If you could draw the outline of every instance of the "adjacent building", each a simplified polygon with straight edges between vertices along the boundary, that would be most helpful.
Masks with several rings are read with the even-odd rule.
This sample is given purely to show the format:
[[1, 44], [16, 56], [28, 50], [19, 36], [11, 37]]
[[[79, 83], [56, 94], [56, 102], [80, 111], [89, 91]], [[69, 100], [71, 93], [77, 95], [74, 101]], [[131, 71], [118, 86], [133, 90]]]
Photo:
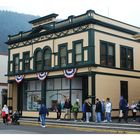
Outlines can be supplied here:
[[8, 55], [1, 53], [0, 54], [0, 110], [2, 108], [4, 104], [7, 104], [7, 88], [8, 90], [7, 76], [5, 76], [7, 73], [7, 69]]
[[139, 56], [140, 48], [140, 37], [137, 36], [140, 31], [140, 28], [97, 14], [93, 10], [89, 10], [85, 13], [78, 16], [71, 15], [67, 19], [60, 21], [56, 20], [58, 15], [54, 13], [31, 21], [28, 23], [32, 24], [32, 29], [26, 32], [23, 31], [15, 35], [9, 35], [7, 43], [9, 45], [8, 50], [8, 105], [15, 110], [17, 109], [22, 111], [22, 116], [38, 116], [38, 109], [41, 102], [45, 103], [51, 110], [49, 117], [55, 117], [56, 113], [53, 112], [53, 108], [59, 100], [63, 105], [66, 98], [70, 98], [73, 105], [77, 97], [80, 101], [80, 107], [87, 97], [91, 97], [91, 102], [94, 103], [96, 98], [103, 99], [110, 98], [112, 102], [113, 116], [117, 116], [118, 114], [120, 96], [124, 96], [131, 105], [132, 100], [137, 101], [140, 97], [140, 54]]

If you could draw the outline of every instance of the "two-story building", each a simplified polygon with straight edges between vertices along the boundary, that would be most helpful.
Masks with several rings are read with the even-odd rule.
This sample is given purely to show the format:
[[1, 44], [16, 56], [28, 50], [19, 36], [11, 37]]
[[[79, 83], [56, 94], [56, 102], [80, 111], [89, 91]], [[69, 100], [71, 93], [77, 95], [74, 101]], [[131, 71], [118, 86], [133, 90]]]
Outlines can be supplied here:
[[[89, 10], [85, 13], [78, 16], [71, 15], [67, 19], [60, 21], [56, 20], [57, 14], [51, 14], [31, 21], [28, 23], [32, 24], [32, 29], [26, 32], [21, 32], [15, 35], [10, 35], [7, 42], [9, 46], [8, 51], [9, 52], [8, 59], [8, 105], [13, 107], [13, 110], [17, 109], [22, 111], [22, 116], [38, 116], [38, 109], [41, 101], [51, 108], [60, 100], [63, 105], [65, 98], [70, 97], [72, 105], [78, 97], [80, 101], [80, 107], [87, 97], [91, 97], [93, 104], [96, 98], [103, 99], [110, 98], [112, 103], [113, 112], [113, 116], [118, 116], [119, 100], [121, 95], [125, 97], [131, 105], [132, 100], [137, 101], [140, 97], [140, 45], [140, 41], [137, 35], [140, 31], [140, 28], [97, 14], [93, 10]], [[55, 117], [54, 113], [51, 112], [49, 117]]]

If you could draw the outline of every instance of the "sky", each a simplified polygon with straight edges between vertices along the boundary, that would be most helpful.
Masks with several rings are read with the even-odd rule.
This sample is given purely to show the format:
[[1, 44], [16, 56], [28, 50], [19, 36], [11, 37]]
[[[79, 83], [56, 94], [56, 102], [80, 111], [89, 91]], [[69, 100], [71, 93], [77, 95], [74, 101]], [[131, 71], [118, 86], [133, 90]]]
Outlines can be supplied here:
[[123, 22], [136, 26], [140, 27], [140, 0], [0, 0], [0, 10], [6, 10], [11, 11], [28, 14], [42, 16], [40, 17], [53, 13], [59, 14], [59, 19], [65, 19], [69, 16], [72, 15], [76, 15], [74, 16], [80, 15], [84, 13], [86, 13], [87, 10], [91, 9], [95, 11], [97, 13], [101, 15], [109, 17]]

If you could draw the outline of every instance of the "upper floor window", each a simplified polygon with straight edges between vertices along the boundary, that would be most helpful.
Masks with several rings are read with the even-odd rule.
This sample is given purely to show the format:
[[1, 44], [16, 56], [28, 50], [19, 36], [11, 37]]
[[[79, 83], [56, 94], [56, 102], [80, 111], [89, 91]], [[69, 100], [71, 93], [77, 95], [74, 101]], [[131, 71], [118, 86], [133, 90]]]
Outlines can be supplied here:
[[20, 64], [19, 61], [19, 54], [17, 54], [13, 56], [13, 62], [14, 60], [13, 65], [13, 71], [14, 73], [18, 73], [19, 71]]
[[82, 62], [82, 53], [83, 41], [81, 40], [77, 41], [75, 41], [73, 42], [74, 52], [74, 62], [77, 64], [81, 62]]
[[49, 47], [45, 49], [44, 52], [43, 58], [44, 64], [44, 70], [46, 70], [51, 67], [51, 49]]
[[43, 51], [40, 50], [36, 51], [35, 56], [35, 69], [38, 71], [42, 70], [42, 52]]
[[67, 65], [67, 45], [65, 44], [61, 44], [63, 45], [59, 45], [59, 55], [60, 53], [59, 58], [59, 63], [61, 67], [63, 67]]
[[120, 67], [122, 68], [133, 69], [133, 48], [122, 46], [121, 45], [120, 52], [121, 56], [120, 57]]
[[104, 66], [115, 66], [115, 44], [109, 42], [101, 41], [100, 42], [100, 64]]
[[23, 70], [26, 72], [30, 70], [30, 52], [24, 52], [23, 55]]

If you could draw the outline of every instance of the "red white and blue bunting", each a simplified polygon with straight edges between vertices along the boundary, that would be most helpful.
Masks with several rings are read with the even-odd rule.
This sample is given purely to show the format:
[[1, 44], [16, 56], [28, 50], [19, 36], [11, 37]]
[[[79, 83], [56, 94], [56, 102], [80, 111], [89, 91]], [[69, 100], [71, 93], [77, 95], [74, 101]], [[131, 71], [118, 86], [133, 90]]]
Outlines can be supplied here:
[[37, 76], [39, 80], [43, 80], [48, 76], [48, 72], [40, 72], [42, 73], [37, 73]]
[[17, 83], [19, 83], [23, 80], [24, 76], [25, 75], [19, 75], [14, 77], [16, 78], [15, 79]]
[[71, 69], [67, 69], [62, 72], [64, 72], [64, 76], [69, 79], [72, 79], [77, 71], [77, 69], [75, 68]]

